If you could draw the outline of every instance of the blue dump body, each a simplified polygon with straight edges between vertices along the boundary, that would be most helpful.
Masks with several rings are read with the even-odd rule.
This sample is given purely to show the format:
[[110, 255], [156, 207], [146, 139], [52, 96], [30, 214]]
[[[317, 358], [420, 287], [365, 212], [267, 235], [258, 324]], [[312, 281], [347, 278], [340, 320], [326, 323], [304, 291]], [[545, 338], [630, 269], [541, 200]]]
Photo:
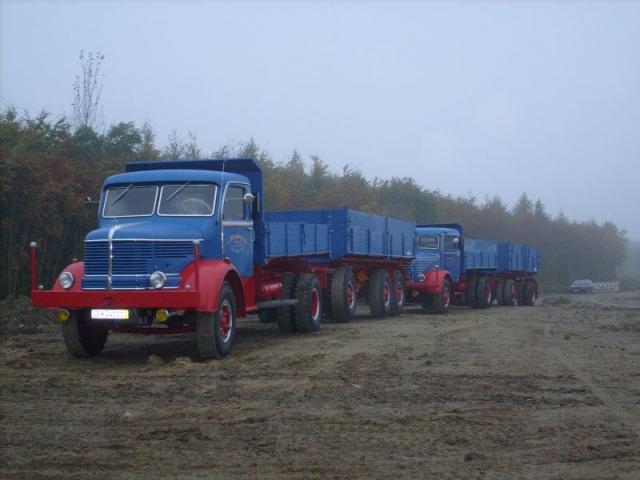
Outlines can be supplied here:
[[464, 259], [463, 270], [469, 270], [498, 271], [498, 242], [487, 240], [481, 240], [466, 238], [464, 241]]
[[502, 243], [498, 243], [498, 268], [500, 272], [523, 272], [527, 274], [535, 274], [539, 272], [541, 259], [539, 249], [524, 244]]
[[292, 211], [264, 212], [265, 230], [265, 255], [266, 259], [284, 256], [316, 257], [315, 262], [333, 261], [350, 256], [367, 256], [385, 258], [404, 258], [411, 260], [415, 253], [415, 223], [382, 216], [373, 215], [346, 208], [330, 210]]

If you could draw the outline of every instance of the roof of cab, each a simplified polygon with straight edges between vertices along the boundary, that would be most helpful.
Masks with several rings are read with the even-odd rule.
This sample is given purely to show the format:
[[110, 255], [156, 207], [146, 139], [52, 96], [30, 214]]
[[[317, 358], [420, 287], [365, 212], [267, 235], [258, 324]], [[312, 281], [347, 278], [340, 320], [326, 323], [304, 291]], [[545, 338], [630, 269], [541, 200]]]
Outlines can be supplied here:
[[172, 169], [168, 170], [155, 170], [137, 171], [118, 174], [109, 177], [104, 181], [105, 186], [116, 184], [145, 183], [149, 183], [160, 182], [164, 183], [171, 182], [210, 182], [218, 184], [231, 181], [248, 183], [247, 178], [237, 174], [216, 171], [202, 170], [178, 169]]

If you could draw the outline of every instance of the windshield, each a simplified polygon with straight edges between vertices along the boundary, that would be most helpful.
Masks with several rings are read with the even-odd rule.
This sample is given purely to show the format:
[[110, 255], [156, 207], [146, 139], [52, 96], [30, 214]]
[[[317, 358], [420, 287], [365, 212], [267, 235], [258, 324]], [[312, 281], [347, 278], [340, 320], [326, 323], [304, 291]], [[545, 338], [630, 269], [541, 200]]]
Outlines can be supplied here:
[[417, 239], [417, 247], [423, 249], [439, 249], [439, 239], [438, 235], [419, 235]]
[[153, 214], [157, 195], [158, 187], [154, 185], [137, 185], [131, 184], [127, 186], [112, 187], [107, 190], [104, 204], [103, 217], [109, 218], [120, 217], [143, 216], [149, 216]]
[[162, 187], [158, 212], [159, 215], [174, 216], [209, 216], [213, 214], [214, 210], [214, 203], [217, 189], [215, 184], [192, 184], [188, 182], [187, 183], [174, 185], [166, 185]]

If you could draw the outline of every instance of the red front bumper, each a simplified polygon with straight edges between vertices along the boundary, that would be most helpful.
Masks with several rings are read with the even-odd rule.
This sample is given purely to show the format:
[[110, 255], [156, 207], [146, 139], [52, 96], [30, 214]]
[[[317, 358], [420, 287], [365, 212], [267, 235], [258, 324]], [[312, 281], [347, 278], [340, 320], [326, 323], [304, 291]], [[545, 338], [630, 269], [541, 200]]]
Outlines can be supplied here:
[[171, 290], [117, 291], [73, 291], [43, 290], [31, 290], [32, 305], [42, 307], [73, 308], [164, 308], [177, 310], [196, 309], [202, 309], [202, 299], [199, 291]]

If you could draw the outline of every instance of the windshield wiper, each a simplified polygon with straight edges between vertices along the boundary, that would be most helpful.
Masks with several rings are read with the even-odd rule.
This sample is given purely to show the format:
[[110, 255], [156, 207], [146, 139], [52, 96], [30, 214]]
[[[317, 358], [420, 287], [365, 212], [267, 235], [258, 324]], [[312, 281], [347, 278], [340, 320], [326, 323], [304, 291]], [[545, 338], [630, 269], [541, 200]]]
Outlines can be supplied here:
[[130, 191], [134, 184], [133, 183], [126, 187], [126, 188], [121, 194], [117, 196], [115, 200], [111, 203], [111, 206], [115, 205], [116, 203]]
[[191, 182], [186, 182], [185, 184], [181, 186], [164, 201], [168, 202], [186, 188]]

